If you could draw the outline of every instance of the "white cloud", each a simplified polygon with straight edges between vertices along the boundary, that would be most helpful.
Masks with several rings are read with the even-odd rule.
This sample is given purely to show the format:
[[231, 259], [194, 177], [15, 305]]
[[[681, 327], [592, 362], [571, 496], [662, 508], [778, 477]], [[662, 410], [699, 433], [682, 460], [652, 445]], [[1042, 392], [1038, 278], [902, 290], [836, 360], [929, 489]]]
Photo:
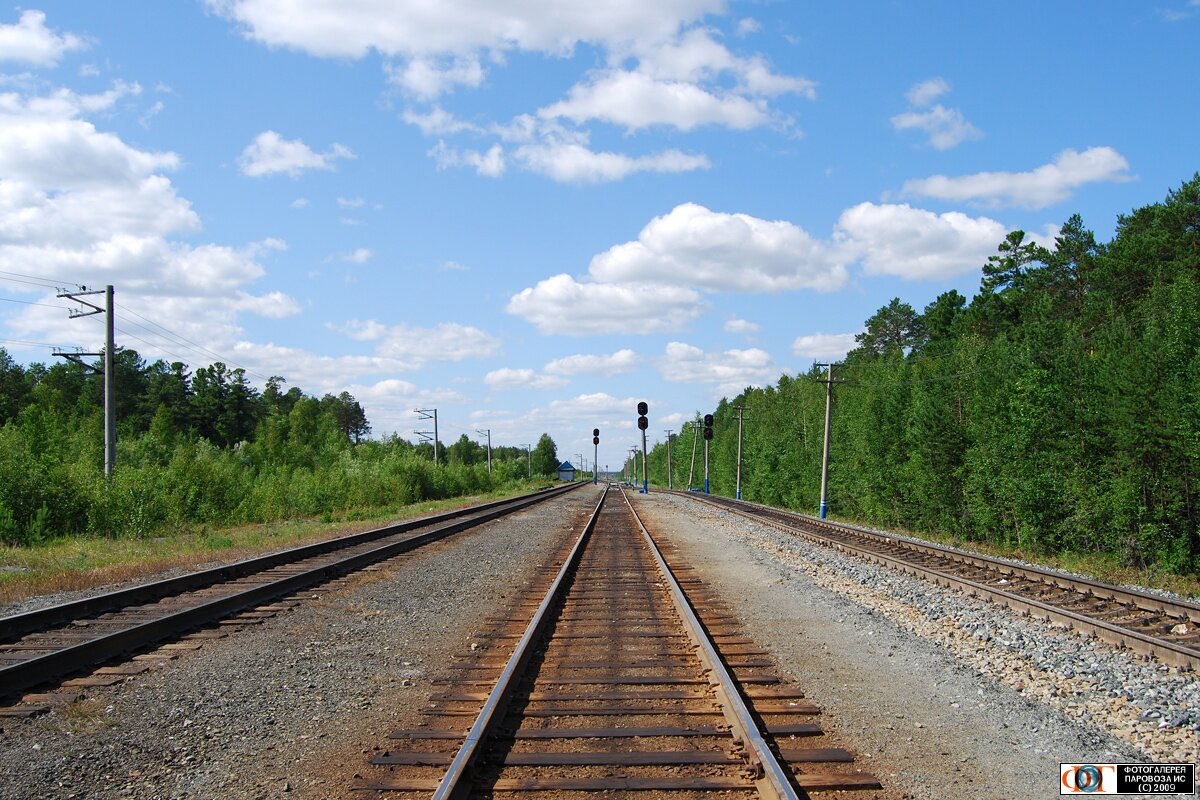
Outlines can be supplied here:
[[57, 64], [67, 51], [87, 48], [88, 42], [83, 37], [70, 33], [59, 35], [45, 26], [46, 14], [40, 10], [24, 10], [17, 23], [12, 25], [0, 24], [0, 61], [15, 61], [45, 67], [51, 67]]
[[418, 99], [431, 100], [450, 91], [457, 85], [475, 88], [483, 83], [485, 72], [478, 58], [474, 56], [460, 56], [440, 59], [428, 56], [415, 56], [402, 66], [396, 65], [388, 67], [387, 72], [390, 81]]
[[1080, 153], [1072, 149], [1065, 150], [1056, 156], [1053, 162], [1025, 172], [984, 172], [958, 177], [938, 175], [923, 179], [907, 181], [903, 187], [904, 194], [926, 196], [946, 200], [979, 202], [992, 207], [1010, 205], [1039, 209], [1068, 199], [1077, 187], [1096, 182], [1122, 182], [1130, 180], [1128, 161], [1111, 147], [1092, 147]]
[[748, 386], [761, 386], [778, 378], [778, 370], [774, 365], [769, 354], [760, 349], [754, 348], [743, 350], [733, 349], [718, 353], [707, 353], [699, 348], [680, 342], [669, 342], [659, 368], [663, 379], [672, 382], [712, 384], [719, 394], [734, 395]]
[[662, 0], [653, 4], [634, 0], [615, 0], [600, 5], [582, 0], [510, 0], [481, 3], [464, 0], [430, 3], [419, 0], [359, 0], [351, 5], [339, 0], [206, 0], [208, 7], [239, 24], [246, 36], [268, 45], [290, 47], [321, 57], [360, 58], [373, 50], [388, 56], [453, 54], [470, 55], [480, 52], [530, 51], [564, 56], [581, 42], [623, 42], [642, 39], [657, 40], [672, 35], [681, 25], [722, 10], [723, 0]]
[[328, 327], [358, 341], [375, 341], [375, 356], [389, 360], [397, 370], [415, 370], [436, 362], [455, 362], [468, 359], [493, 357], [500, 352], [500, 341], [476, 327], [453, 323], [442, 323], [430, 328], [411, 326], [403, 323], [387, 326], [372, 320], [352, 320], [342, 325]]
[[586, 335], [616, 333], [650, 333], [676, 330], [702, 313], [700, 295], [689, 287], [643, 284], [628, 284], [616, 285], [592, 282], [580, 282], [565, 273], [544, 280], [512, 297], [506, 308], [507, 312], [526, 319], [546, 335]]
[[290, 203], [290, 207], [297, 209], [308, 207], [311, 204], [307, 198], [300, 197], [302, 198], [297, 198]]
[[730, 319], [724, 323], [723, 328], [726, 332], [734, 333], [749, 334], [758, 332], [761, 328], [758, 324], [741, 319]]
[[792, 351], [796, 356], [833, 361], [841, 359], [852, 349], [857, 346], [856, 338], [857, 332], [852, 333], [834, 334], [819, 333], [800, 336], [795, 339], [792, 345]]
[[506, 163], [502, 147], [498, 144], [492, 146], [485, 154], [472, 150], [459, 150], [449, 147], [444, 141], [440, 141], [429, 153], [435, 160], [439, 169], [446, 169], [459, 166], [467, 166], [474, 167], [477, 173], [489, 177], [500, 177], [506, 169]]
[[736, 28], [736, 34], [740, 37], [745, 37], [754, 33], [760, 32], [762, 28], [760, 23], [755, 19], [747, 17], [738, 21]]
[[572, 87], [567, 99], [541, 109], [539, 115], [546, 118], [565, 117], [578, 124], [586, 121], [597, 120], [626, 127], [630, 131], [658, 125], [671, 126], [684, 131], [711, 124], [721, 125], [737, 130], [745, 130], [767, 124], [771, 119], [764, 101], [735, 94], [718, 94], [686, 81], [657, 79], [645, 73], [621, 70], [609, 70], [594, 76], [590, 82]]
[[608, 355], [590, 355], [578, 354], [554, 360], [545, 365], [544, 372], [557, 375], [584, 375], [610, 377], [626, 373], [632, 370], [637, 364], [637, 357], [633, 350], [623, 349]]
[[372, 250], [364, 247], [360, 247], [350, 252], [345, 254], [341, 257], [343, 261], [358, 264], [363, 264], [370, 260], [374, 254]]
[[939, 214], [905, 205], [882, 205], [862, 203], [843, 212], [838, 221], [836, 236], [848, 250], [861, 258], [866, 273], [892, 275], [911, 280], [937, 280], [964, 274], [980, 267], [995, 250], [1009, 230], [999, 222], [985, 217], [973, 218], [959, 212]]
[[562, 143], [545, 145], [525, 145], [514, 151], [514, 158], [527, 170], [544, 175], [562, 183], [596, 183], [620, 180], [631, 174], [641, 172], [672, 173], [706, 169], [710, 166], [708, 157], [669, 150], [638, 157], [609, 152], [595, 152], [580, 144]]
[[905, 95], [911, 105], [918, 108], [927, 107], [937, 98], [949, 92], [951, 87], [947, 81], [939, 76], [914, 85]]
[[[252, 294], [247, 287], [266, 275], [261, 259], [287, 246], [271, 239], [238, 248], [214, 243], [190, 244], [175, 237], [193, 236], [201, 228], [199, 217], [162, 172], [178, 167], [181, 159], [173, 153], [139, 150], [81, 117], [106, 110], [122, 98], [140, 93], [139, 85], [117, 82], [107, 92], [84, 96], [61, 88], [42, 96], [0, 93], [0, 269], [34, 274], [63, 283], [115, 284], [120, 305], [161, 320], [169, 320], [172, 328], [186, 337], [223, 347], [240, 335], [237, 318], [245, 312], [275, 319], [300, 312], [300, 304], [280, 291]], [[12, 329], [58, 341], [101, 340], [103, 332], [70, 323], [58, 308], [31, 307], [5, 320]], [[178, 346], [144, 332], [147, 341], [136, 345], [145, 355], [171, 357]]]
[[468, 267], [458, 262], [451, 260], [449, 260], [442, 263], [439, 267], [440, 270], [445, 271], [468, 271]]
[[840, 254], [787, 221], [769, 221], [747, 215], [715, 212], [697, 204], [685, 203], [664, 216], [654, 218], [640, 233], [637, 240], [613, 247], [593, 258], [588, 272], [598, 281], [613, 284], [639, 281], [673, 283], [703, 288], [711, 291], [772, 292], [805, 288], [832, 292], [847, 283], [847, 272]]
[[559, 377], [538, 375], [531, 369], [523, 369], [503, 368], [489, 372], [485, 375], [484, 383], [491, 388], [500, 390], [521, 389], [558, 389], [567, 385], [568, 381]]
[[367, 202], [362, 198], [346, 198], [338, 196], [336, 200], [337, 205], [344, 208], [362, 208]]
[[479, 131], [478, 127], [460, 120], [439, 106], [435, 106], [426, 113], [422, 114], [409, 109], [405, 110], [402, 115], [404, 121], [419, 128], [425, 136], [441, 135], [448, 135], [465, 131]]
[[982, 132], [969, 122], [958, 109], [950, 109], [938, 104], [926, 111], [908, 111], [891, 118], [892, 125], [898, 130], [919, 130], [928, 134], [930, 144], [937, 150], [950, 150], [965, 141], [982, 138]]
[[303, 171], [312, 169], [333, 170], [337, 159], [352, 159], [356, 157], [349, 148], [337, 143], [333, 144], [331, 150], [325, 153], [317, 153], [301, 140], [285, 140], [274, 130], [268, 130], [259, 134], [252, 143], [245, 148], [238, 160], [242, 173], [252, 178], [283, 172], [296, 179]]
[[929, 143], [937, 150], [951, 149], [968, 140], [981, 138], [983, 134], [965, 118], [961, 111], [938, 104], [929, 105], [937, 98], [950, 91], [950, 84], [940, 77], [916, 84], [905, 95], [914, 108], [890, 118], [893, 127], [898, 130], [921, 130], [929, 136]]

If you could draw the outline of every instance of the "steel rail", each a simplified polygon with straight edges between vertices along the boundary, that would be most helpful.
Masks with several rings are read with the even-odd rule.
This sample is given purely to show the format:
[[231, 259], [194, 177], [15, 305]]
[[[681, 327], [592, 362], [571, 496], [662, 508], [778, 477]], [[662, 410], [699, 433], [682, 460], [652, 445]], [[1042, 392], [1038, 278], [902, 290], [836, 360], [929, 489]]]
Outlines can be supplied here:
[[[306, 546], [184, 576], [0, 620], [13, 623], [14, 630], [22, 627], [26, 618], [43, 618], [52, 620], [31, 630], [153, 601], [254, 574], [279, 565], [294, 562], [419, 528], [436, 527], [416, 536], [382, 545], [220, 598], [209, 601], [70, 646], [0, 668], [0, 696], [10, 696], [37, 685], [47, 683], [119, 655], [196, 628], [240, 610], [283, 596], [419, 547], [586, 485], [578, 483], [539, 492], [515, 499], [502, 500]], [[63, 617], [67, 609], [80, 609], [84, 613]]]
[[710, 674], [710, 683], [716, 691], [723, 713], [734, 733], [749, 750], [750, 757], [757, 771], [756, 786], [760, 795], [769, 798], [799, 798], [785, 770], [771, 750], [745, 702], [732, 676], [725, 667], [715, 646], [704, 628], [654, 540], [622, 489], [622, 495], [670, 590], [672, 601], [703, 664]]
[[577, 565], [586, 543], [594, 529], [608, 492], [607, 486], [602, 493], [592, 514], [545, 595], [507, 662], [498, 680], [433, 795], [434, 800], [442, 800], [463, 795], [466, 791], [464, 779], [481, 752], [483, 743], [489, 736], [495, 722], [508, 699], [516, 679], [523, 671], [533, 651], [532, 645], [542, 632], [550, 618], [550, 610], [566, 578]]
[[15, 615], [0, 617], [0, 643], [34, 631], [134, 605], [138, 605], [250, 575], [285, 564], [352, 546], [524, 501], [530, 504], [578, 486], [571, 485], [540, 490], [517, 499], [509, 498], [454, 510], [251, 558], [184, 575], [152, 582]]
[[992, 569], [1038, 582], [1077, 592], [1083, 587], [1089, 595], [1130, 605], [1146, 611], [1165, 614], [1200, 625], [1200, 604], [1179, 600], [1173, 600], [1106, 583], [1082, 576], [1074, 577], [1011, 562], [1004, 559], [966, 552], [931, 542], [916, 542], [891, 534], [847, 523], [837, 523], [803, 514], [745, 501], [738, 501], [727, 498], [701, 498], [722, 506], [734, 507], [738, 503], [771, 514], [800, 521], [811, 526], [885, 541], [896, 546], [918, 552], [929, 552], [952, 560], [986, 569]]
[[[834, 531], [848, 530], [859, 536], [880, 541], [919, 553], [926, 549], [940, 556], [1009, 574], [1018, 574], [1062, 588], [1121, 603], [1127, 594], [1153, 603], [1149, 606], [1138, 604], [1138, 608], [1196, 622], [1200, 617], [1200, 606], [1184, 602], [1165, 600], [1083, 578], [1076, 580], [986, 557], [966, 554], [936, 545], [922, 545], [853, 526], [816, 520], [806, 516], [755, 504], [723, 498], [719, 501], [682, 493], [677, 493], [770, 525], [809, 540], [934, 582], [1033, 616], [1066, 625], [1085, 634], [1091, 634], [1110, 644], [1154, 656], [1165, 663], [1187, 669], [1200, 669], [1200, 650], [1145, 634], [1138, 631], [943, 571], [825, 536], [784, 522], [779, 517], [792, 518], [797, 522]], [[1170, 609], [1178, 609], [1182, 615], [1171, 615]]]

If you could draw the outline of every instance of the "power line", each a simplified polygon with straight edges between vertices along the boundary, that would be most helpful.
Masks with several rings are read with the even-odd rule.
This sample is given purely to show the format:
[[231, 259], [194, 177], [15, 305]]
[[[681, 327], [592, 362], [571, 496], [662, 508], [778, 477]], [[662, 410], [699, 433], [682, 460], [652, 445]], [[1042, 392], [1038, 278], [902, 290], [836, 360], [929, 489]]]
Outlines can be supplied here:
[[6, 343], [40, 347], [57, 348], [65, 347], [66, 346], [49, 343], [10, 339], [0, 339], [0, 343]]
[[54, 308], [61, 310], [67, 310], [69, 307], [58, 305], [48, 304], [31, 301], [26, 301], [9, 298], [0, 298], [0, 301], [41, 307]]

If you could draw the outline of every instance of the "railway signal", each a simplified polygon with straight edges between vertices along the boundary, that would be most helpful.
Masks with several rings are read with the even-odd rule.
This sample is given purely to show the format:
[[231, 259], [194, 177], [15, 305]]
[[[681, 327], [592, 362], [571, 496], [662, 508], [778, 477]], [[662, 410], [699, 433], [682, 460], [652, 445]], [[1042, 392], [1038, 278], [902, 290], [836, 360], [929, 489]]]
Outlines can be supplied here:
[[642, 470], [643, 486], [640, 493], [648, 493], [648, 478], [647, 467], [648, 463], [647, 454], [647, 443], [646, 432], [649, 423], [646, 415], [648, 412], [648, 404], [644, 401], [639, 401], [637, 405], [638, 419], [638, 427], [641, 431], [642, 445]]
[[600, 432], [598, 428], [593, 428], [593, 435], [594, 455], [593, 464], [593, 483], [595, 486], [598, 482], [598, 471], [597, 467], [598, 463], [598, 454], [599, 434]]

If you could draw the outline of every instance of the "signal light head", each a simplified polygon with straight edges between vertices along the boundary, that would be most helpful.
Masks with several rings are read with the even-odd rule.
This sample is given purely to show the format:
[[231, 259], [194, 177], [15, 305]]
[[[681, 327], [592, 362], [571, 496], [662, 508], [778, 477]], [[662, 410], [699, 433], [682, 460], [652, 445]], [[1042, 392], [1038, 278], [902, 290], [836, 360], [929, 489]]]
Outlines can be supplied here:
[[637, 424], [639, 429], [644, 430], [648, 429], [648, 419], [644, 416], [639, 416]]
[[703, 438], [706, 440], [713, 440], [713, 429], [707, 426], [703, 431]]
[[598, 446], [599, 442], [599, 437], [597, 437], [599, 436], [593, 437], [593, 444]]
[[646, 415], [648, 412], [648, 404], [644, 401], [640, 401], [637, 405], [637, 413], [642, 416]]
[[705, 428], [712, 428], [714, 422], [714, 418], [712, 414], [706, 414], [703, 419]]
[[600, 433], [599, 429], [594, 427], [593, 432], [593, 437], [598, 437]]

